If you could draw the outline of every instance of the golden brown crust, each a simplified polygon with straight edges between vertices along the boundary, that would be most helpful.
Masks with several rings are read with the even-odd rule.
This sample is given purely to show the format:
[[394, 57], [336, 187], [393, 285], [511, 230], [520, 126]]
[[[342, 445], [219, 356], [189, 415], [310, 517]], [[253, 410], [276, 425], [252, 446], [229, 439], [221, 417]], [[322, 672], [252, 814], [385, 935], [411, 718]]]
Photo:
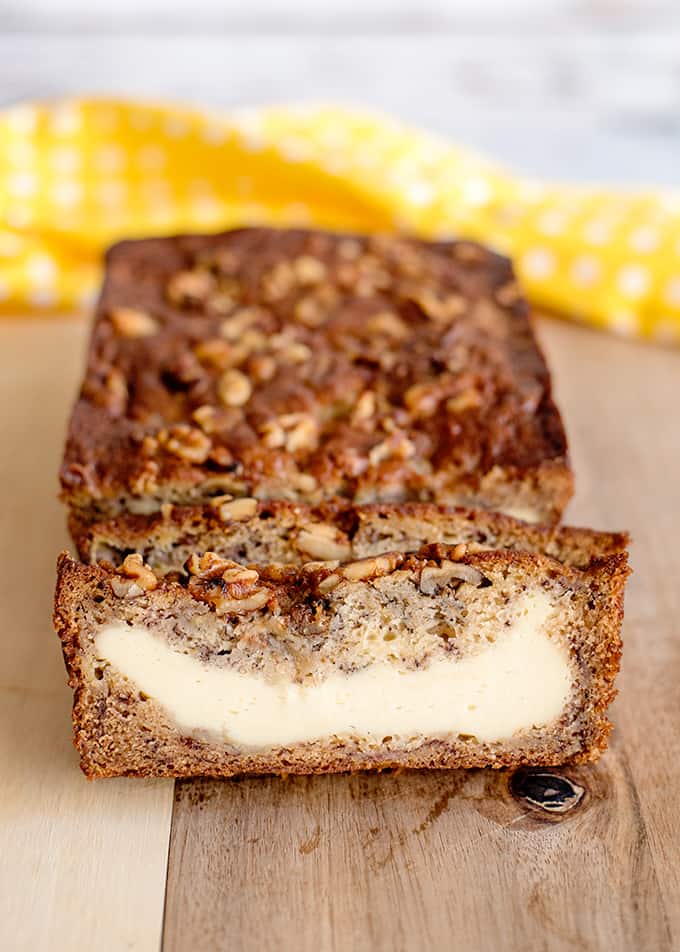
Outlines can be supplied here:
[[623, 590], [628, 571], [626, 554], [616, 554], [592, 563], [586, 571], [571, 569], [545, 556], [495, 551], [461, 555], [461, 548], [434, 545], [411, 557], [396, 553], [353, 572], [344, 566], [345, 584], [359, 589], [393, 573], [411, 573], [422, 587], [424, 571], [456, 565], [466, 572], [480, 573], [486, 581], [511, 587], [531, 582], [572, 595], [563, 604], [578, 602], [579, 627], [571, 647], [580, 672], [578, 705], [549, 730], [533, 729], [520, 740], [488, 745], [466, 738], [430, 739], [413, 748], [367, 750], [358, 741], [338, 739], [255, 752], [240, 751], [224, 743], [183, 736], [147, 698], [141, 699], [127, 682], [88, 680], [87, 628], [111, 617], [152, 619], [156, 626], [187, 613], [219, 614], [219, 595], [247, 599], [251, 593], [248, 585], [266, 586], [270, 592], [269, 604], [252, 610], [270, 612], [275, 602], [291, 617], [295, 611], [295, 629], [303, 632], [324, 604], [320, 589], [334, 570], [327, 568], [259, 567], [240, 592], [232, 569], [213, 558], [197, 560], [189, 579], [150, 581], [139, 594], [115, 593], [114, 579], [140, 578], [140, 565], [136, 562], [116, 572], [105, 565], [83, 565], [62, 554], [59, 559], [54, 618], [75, 698], [73, 715], [76, 745], [80, 751], [82, 768], [89, 777], [117, 776], [231, 776], [238, 773], [315, 773], [391, 767], [458, 767], [538, 765], [585, 762], [597, 758], [605, 748], [611, 727], [605, 712], [615, 694], [614, 680], [620, 664], [621, 644], [619, 633], [623, 609]]
[[142, 503], [158, 509], [163, 502], [192, 502], [219, 492], [315, 502], [338, 495], [359, 502], [423, 499], [491, 508], [519, 505], [538, 521], [556, 521], [573, 490], [564, 431], [552, 398], [548, 370], [533, 336], [526, 303], [517, 292], [509, 261], [470, 243], [427, 243], [405, 238], [351, 237], [295, 230], [245, 229], [214, 236], [193, 236], [125, 242], [111, 249], [83, 386], [72, 417], [61, 477], [63, 498], [89, 520]]
[[342, 502], [310, 506], [300, 503], [219, 497], [210, 504], [199, 506], [165, 506], [163, 511], [149, 515], [124, 514], [102, 523], [85, 524], [73, 516], [69, 525], [81, 559], [86, 562], [107, 559], [117, 562], [129, 551], [139, 552], [156, 570], [179, 570], [189, 550], [213, 550], [234, 561], [299, 563], [320, 558], [346, 560], [391, 550], [413, 551], [430, 542], [466, 543], [473, 548], [511, 549], [548, 554], [570, 566], [585, 567], [593, 559], [624, 551], [628, 543], [627, 533], [609, 533], [573, 527], [530, 525], [499, 513], [421, 503], [355, 506]]

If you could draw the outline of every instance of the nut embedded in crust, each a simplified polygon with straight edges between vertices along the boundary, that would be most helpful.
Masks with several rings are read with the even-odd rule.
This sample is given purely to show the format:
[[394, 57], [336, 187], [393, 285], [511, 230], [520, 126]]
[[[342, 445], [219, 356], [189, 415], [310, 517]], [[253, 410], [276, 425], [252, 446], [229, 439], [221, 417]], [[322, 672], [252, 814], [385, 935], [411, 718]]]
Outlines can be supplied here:
[[222, 403], [228, 407], [237, 407], [242, 406], [249, 400], [252, 393], [252, 384], [246, 375], [237, 369], [231, 369], [224, 372], [220, 378], [218, 384], [218, 395]]
[[115, 330], [121, 336], [131, 338], [139, 338], [153, 335], [158, 332], [159, 328], [158, 322], [147, 312], [132, 307], [118, 307], [111, 310], [110, 319]]
[[255, 498], [247, 497], [234, 499], [222, 497], [219, 499], [212, 499], [212, 505], [216, 508], [220, 518], [223, 522], [236, 521], [243, 521], [252, 518], [257, 512], [258, 503]]
[[145, 592], [154, 590], [158, 585], [158, 580], [152, 569], [144, 563], [141, 554], [134, 553], [127, 556], [117, 571], [117, 577], [112, 578], [111, 583], [112, 589], [118, 597], [129, 598], [137, 597]]
[[303, 553], [317, 560], [326, 561], [345, 561], [351, 557], [351, 546], [347, 537], [334, 526], [326, 523], [313, 523], [299, 531], [296, 541], [296, 546]]

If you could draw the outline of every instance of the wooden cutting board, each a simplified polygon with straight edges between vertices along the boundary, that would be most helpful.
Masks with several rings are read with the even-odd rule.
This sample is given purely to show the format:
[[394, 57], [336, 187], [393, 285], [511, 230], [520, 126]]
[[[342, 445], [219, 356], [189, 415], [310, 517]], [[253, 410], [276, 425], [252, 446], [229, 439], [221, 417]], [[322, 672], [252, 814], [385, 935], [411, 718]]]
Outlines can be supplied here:
[[490, 950], [651, 950], [680, 948], [680, 622], [680, 352], [618, 340], [554, 321], [540, 325], [568, 429], [578, 489], [568, 520], [601, 528], [630, 528], [634, 540], [624, 633], [625, 649], [612, 748], [596, 766], [562, 771], [584, 793], [572, 809], [552, 814], [517, 795], [507, 771], [439, 772], [214, 782], [85, 781], [70, 742], [70, 696], [50, 618], [55, 556], [68, 543], [55, 482], [66, 418], [81, 372], [86, 326], [82, 321], [0, 322], [0, 538], [4, 562], [0, 574], [2, 784], [0, 790], [0, 948], [10, 950], [158, 950], [292, 950], [296, 952], [431, 949]]

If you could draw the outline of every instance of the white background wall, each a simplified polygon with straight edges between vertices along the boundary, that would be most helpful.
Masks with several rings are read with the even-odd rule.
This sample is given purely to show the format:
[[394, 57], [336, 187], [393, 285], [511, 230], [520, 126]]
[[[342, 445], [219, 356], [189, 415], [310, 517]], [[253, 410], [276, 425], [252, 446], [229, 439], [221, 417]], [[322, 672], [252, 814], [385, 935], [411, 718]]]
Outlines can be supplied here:
[[229, 107], [269, 102], [332, 100], [373, 106], [485, 150], [530, 173], [583, 180], [680, 183], [680, 0], [383, 0], [137, 0], [0, 0], [0, 105], [24, 99], [83, 93], [120, 93], [179, 99]]

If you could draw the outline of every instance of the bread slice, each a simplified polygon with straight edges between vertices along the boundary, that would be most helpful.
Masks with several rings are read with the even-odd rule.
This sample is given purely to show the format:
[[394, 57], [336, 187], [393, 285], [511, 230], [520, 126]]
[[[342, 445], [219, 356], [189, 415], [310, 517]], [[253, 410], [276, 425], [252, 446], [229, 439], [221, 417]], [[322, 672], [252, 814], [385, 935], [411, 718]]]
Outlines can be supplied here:
[[533, 332], [528, 305], [520, 292], [509, 261], [471, 242], [427, 242], [399, 236], [353, 236], [295, 229], [250, 228], [209, 235], [190, 235], [122, 242], [109, 251], [82, 388], [71, 419], [61, 474], [62, 497], [81, 521], [99, 521], [126, 511], [150, 513], [167, 504], [196, 504], [223, 493], [316, 504], [337, 497], [356, 503], [423, 501], [499, 510], [536, 522], [557, 522], [574, 489], [565, 433], [552, 396], [550, 374]]
[[228, 776], [245, 773], [317, 773], [393, 767], [474, 767], [578, 763], [596, 759], [605, 747], [611, 726], [605, 714], [613, 696], [621, 649], [620, 630], [627, 562], [623, 552], [593, 562], [584, 570], [568, 567], [545, 555], [505, 551], [465, 552], [465, 547], [433, 545], [413, 555], [389, 553], [349, 562], [249, 568], [212, 553], [190, 556], [186, 576], [158, 578], [138, 555], [129, 555], [118, 569], [107, 563], [86, 565], [60, 555], [54, 619], [75, 697], [73, 719], [82, 768], [89, 777], [128, 775], [153, 777]]
[[108, 560], [119, 566], [127, 554], [138, 551], [156, 572], [182, 571], [184, 563], [194, 551], [211, 551], [236, 562], [301, 564], [310, 559], [348, 561], [391, 551], [410, 552], [432, 542], [467, 544], [468, 553], [488, 549], [506, 549], [547, 554], [571, 566], [585, 567], [594, 559], [625, 551], [628, 541], [627, 533], [608, 533], [579, 528], [534, 526], [498, 513], [420, 503], [360, 506], [329, 504], [314, 507], [282, 501], [263, 502], [250, 498], [219, 497], [209, 505], [188, 507], [165, 506], [162, 512], [151, 515], [122, 515], [103, 523], [87, 524], [72, 519], [70, 528], [83, 562]]

